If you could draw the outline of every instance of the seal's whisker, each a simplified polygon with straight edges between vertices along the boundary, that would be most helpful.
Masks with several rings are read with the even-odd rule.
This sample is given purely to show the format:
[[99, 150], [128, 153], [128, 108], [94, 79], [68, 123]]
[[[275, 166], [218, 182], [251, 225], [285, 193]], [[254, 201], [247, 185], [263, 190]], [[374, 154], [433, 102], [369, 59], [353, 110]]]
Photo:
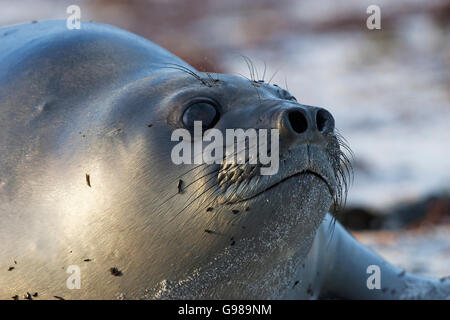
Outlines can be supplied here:
[[256, 81], [259, 80], [259, 75], [258, 70], [255, 64], [252, 62], [253, 67], [255, 71], [256, 77], [255, 79]]
[[250, 82], [254, 81], [244, 75], [240, 73], [236, 72], [234, 73], [232, 73], [238, 75], [243, 78], [244, 78]]
[[354, 179], [354, 175], [353, 168], [351, 163], [348, 159], [345, 154], [340, 154], [340, 157], [341, 165], [345, 170], [347, 175], [350, 180], [349, 179], [350, 184], [352, 184]]
[[278, 68], [273, 74], [267, 83], [270, 84], [270, 83], [276, 75], [280, 70], [282, 68]]
[[202, 81], [201, 77], [195, 73], [195, 72], [184, 66], [178, 64], [172, 63], [164, 63], [165, 67], [164, 65], [165, 68], [169, 68], [177, 70], [182, 71], [191, 75], [198, 80]]
[[335, 169], [335, 176], [337, 183], [337, 191], [335, 199], [333, 202], [333, 217], [337, 216], [339, 212], [341, 212], [346, 205], [348, 189], [353, 182], [354, 176], [352, 161], [354, 159], [354, 155], [346, 140], [339, 131], [335, 128], [334, 136], [337, 142], [339, 147], [338, 156], [338, 164]]
[[186, 73], [192, 76], [198, 80], [203, 84], [206, 86], [210, 87], [212, 86], [208, 83], [198, 75], [198, 74], [186, 67], [178, 64], [170, 63], [165, 63], [166, 66], [164, 67], [181, 71]]
[[259, 92], [258, 87], [254, 87], [256, 86], [253, 87], [257, 90], [256, 91], [258, 97], [259, 105], [263, 104], [262, 103], [261, 97]]
[[[193, 203], [195, 202], [202, 196], [211, 189], [216, 186], [218, 185], [216, 184], [214, 184], [207, 189], [201, 193], [194, 199], [190, 202], [181, 210], [176, 214], [175, 215], [175, 216], [171, 218], [170, 222], [171, 222], [176, 218]], [[203, 185], [204, 186], [206, 183]], [[220, 188], [219, 186], [218, 188]]]
[[262, 79], [263, 83], [265, 81], [265, 77], [267, 68], [267, 65], [265, 61], [263, 61], [264, 65], [264, 69]]
[[343, 193], [341, 196], [342, 200], [341, 205], [341, 209], [345, 207], [346, 203], [347, 195], [348, 185], [346, 176], [342, 172], [341, 176], [342, 174], [344, 184]]
[[354, 173], [352, 164], [348, 158], [344, 153], [341, 153], [340, 156], [340, 166], [343, 170], [346, 176], [348, 177], [349, 185], [353, 184], [354, 178]]
[[334, 205], [333, 211], [335, 212], [339, 211], [340, 201], [341, 196], [342, 192], [342, 184], [340, 175], [337, 172], [335, 176], [335, 177], [337, 181], [336, 192], [336, 193], [333, 200], [333, 207]]
[[219, 190], [220, 192], [220, 186], [214, 190], [211, 194], [212, 195], [210, 195], [213, 200], [206, 205], [205, 207], [208, 208], [212, 206], [213, 206], [214, 203], [217, 202], [217, 199], [219, 195], [215, 195]]
[[[185, 190], [199, 180], [209, 175], [223, 171], [228, 170], [228, 169], [223, 168], [219, 170], [217, 169], [215, 169], [208, 173], [196, 179], [188, 184], [184, 187]], [[158, 208], [165, 204], [168, 201], [172, 199], [180, 193], [177, 192], [173, 194], [169, 197], [169, 198], [163, 201], [158, 207]], [[198, 188], [200, 188], [202, 187], [214, 178], [216, 177], [214, 176], [213, 176], [207, 180], [203, 185]], [[200, 167], [208, 164], [204, 163], [200, 165], [195, 167], [196, 168]], [[237, 150], [234, 154], [241, 152]], [[187, 172], [180, 176], [180, 177], [186, 174]], [[191, 171], [194, 169], [191, 169], [187, 171]], [[176, 178], [175, 182], [177, 180]], [[190, 199], [189, 197], [188, 201]]]
[[[220, 170], [216, 169], [216, 168], [209, 172], [197, 178], [193, 181], [186, 185], [184, 189], [186, 189], [192, 185], [199, 180], [208, 176], [212, 174], [216, 174], [215, 175], [211, 177], [199, 187], [197, 188], [201, 188], [209, 182], [214, 178], [218, 176], [221, 172], [228, 171], [231, 169], [228, 167], [222, 167]], [[237, 154], [243, 151], [249, 150], [254, 147], [256, 147], [256, 145], [249, 148], [245, 146], [239, 150], [237, 150], [231, 154], [229, 155], [224, 156], [224, 160], [229, 157]], [[242, 165], [244, 166], [249, 164], [249, 159], [246, 158], [244, 163], [238, 165]], [[192, 194], [188, 200], [192, 198]]]
[[[199, 177], [193, 181], [191, 182], [187, 185], [186, 185], [185, 189], [186, 189], [192, 185], [196, 182], [212, 174], [218, 173], [216, 174], [220, 173], [221, 170], [215, 169], [213, 170], [212, 171], [205, 174]], [[207, 181], [207, 182], [211, 180], [211, 178]], [[212, 177], [213, 178], [216, 176]]]
[[[199, 180], [207, 176], [215, 173], [219, 174], [221, 172], [226, 171], [229, 169], [227, 168], [221, 168], [220, 170], [216, 169], [214, 169], [211, 171], [201, 176], [188, 184], [184, 187], [185, 190]], [[179, 176], [171, 182], [173, 183], [174, 182], [183, 176], [197, 168], [208, 165], [208, 164], [204, 163], [190, 169], [186, 172]], [[170, 198], [164, 200], [159, 206], [159, 207], [163, 205], [168, 201], [172, 199], [180, 193], [177, 192], [173, 194], [169, 197]], [[240, 152], [244, 151], [245, 150], [250, 150], [247, 148], [245, 148], [241, 150], [236, 150], [233, 154], [227, 155], [229, 156], [233, 156]], [[195, 177], [198, 173], [197, 173], [193, 176]], [[210, 178], [207, 182], [211, 180]], [[225, 156], [224, 159], [225, 161]]]
[[210, 72], [204, 72], [206, 73], [209, 80], [210, 85], [211, 87], [215, 85], [218, 80], [219, 79], [214, 79], [211, 74]]
[[211, 176], [213, 177], [210, 177], [195, 190], [189, 197], [186, 201], [188, 201], [193, 197], [191, 196], [195, 195], [195, 191], [196, 191], [202, 188], [208, 184], [208, 182], [209, 182], [215, 178], [215, 176]]
[[342, 167], [339, 167], [338, 172], [341, 179], [341, 187], [342, 191], [340, 196], [341, 198], [340, 206], [341, 208], [344, 200], [345, 200], [344, 197], [345, 190], [349, 189], [348, 188], [347, 179], [344, 171]]
[[345, 183], [346, 186], [347, 184], [347, 177], [346, 164], [343, 162], [339, 163], [341, 164], [338, 170], [339, 170], [339, 172], [342, 178], [344, 183]]
[[339, 144], [342, 147], [353, 157], [354, 156], [353, 152], [346, 142], [338, 138]]
[[336, 193], [334, 197], [333, 204], [333, 214], [335, 214], [342, 208], [343, 200], [343, 194], [345, 194], [344, 190], [346, 185], [343, 180], [342, 173], [342, 169], [338, 168], [335, 174], [335, 177], [337, 182], [336, 189]]
[[343, 161], [344, 161], [349, 164], [351, 164], [353, 159], [353, 158], [351, 155], [352, 159], [351, 161], [350, 159], [346, 154], [346, 153], [341, 150], [340, 149], [339, 154]]
[[[330, 235], [328, 240], [327, 243], [327, 248], [328, 248], [332, 241], [336, 227], [336, 221], [337, 221], [336, 217], [332, 215], [331, 218], [332, 220], [328, 228], [328, 231]], [[331, 233], [330, 231], [331, 229]]]
[[[253, 148], [246, 148], [246, 146], [240, 150], [237, 150], [230, 154], [226, 155], [223, 156], [222, 161], [224, 163], [228, 161], [231, 157], [233, 157], [239, 153], [240, 153], [247, 150], [251, 150]], [[219, 173], [228, 169], [223, 168], [218, 171]], [[214, 164], [209, 164], [212, 165]], [[205, 163], [204, 165], [206, 165]], [[256, 145], [255, 146], [256, 148]]]
[[[178, 192], [174, 192], [173, 194], [169, 196], [170, 197], [166, 199], [157, 207], [159, 208], [172, 199], [176, 196], [180, 195], [179, 194]], [[206, 175], [199, 178], [185, 186], [184, 189], [185, 190], [190, 186], [195, 183], [195, 182], [208, 175], [214, 173], [214, 171], [207, 174]], [[207, 182], [211, 180], [210, 178]], [[213, 177], [214, 179], [214, 176]]]
[[250, 77], [252, 81], [255, 81], [255, 77], [254, 72], [253, 65], [250, 60], [247, 56], [241, 54], [241, 56], [244, 60], [247, 65], [247, 66], [249, 70]]
[[335, 129], [335, 136], [339, 143], [340, 147], [343, 147], [349, 153], [353, 160], [354, 157], [354, 154], [350, 147], [348, 142], [342, 135], [338, 129]]
[[352, 170], [353, 170], [352, 163], [354, 161], [354, 157], [351, 155], [350, 154], [351, 159], [349, 158], [345, 152], [340, 151], [339, 153], [340, 157], [341, 160], [348, 164], [348, 165], [351, 169]]
[[352, 159], [354, 159], [354, 154], [350, 147], [343, 141], [338, 138], [338, 142], [340, 147], [344, 148], [349, 154]]
[[[209, 165], [206, 163], [202, 163], [198, 165], [191, 168], [182, 174], [178, 176], [173, 180], [170, 183], [170, 184], [174, 182], [182, 177], [187, 174], [194, 170], [203, 166]], [[194, 158], [203, 153], [203, 150], [199, 151], [201, 152], [195, 153], [194, 154]]]
[[335, 128], [335, 133], [338, 138], [347, 144], [348, 144], [348, 142], [344, 136], [342, 134], [339, 129]]
[[168, 183], [167, 186], [171, 185], [172, 184], [178, 180], [180, 180], [182, 177], [196, 169], [200, 168], [200, 167], [208, 165], [206, 163], [202, 163], [189, 169], [185, 172], [175, 178]]
[[340, 186], [341, 184], [340, 191], [340, 195], [338, 211], [342, 210], [345, 206], [346, 202], [348, 187], [346, 176], [341, 166], [338, 170], [338, 175], [340, 179]]
[[244, 75], [240, 73], [234, 73], [244, 78], [250, 82], [255, 89], [258, 96], [259, 104], [263, 103], [262, 102], [262, 100], [260, 94], [258, 90], [260, 90], [257, 88], [261, 85], [257, 85], [257, 81], [254, 80], [249, 78]]
[[180, 178], [194, 170], [206, 165], [207, 165], [206, 163], [202, 163], [198, 165], [191, 168], [182, 174], [178, 176], [173, 180], [168, 184], [170, 184], [176, 181], [177, 180], [181, 179]]

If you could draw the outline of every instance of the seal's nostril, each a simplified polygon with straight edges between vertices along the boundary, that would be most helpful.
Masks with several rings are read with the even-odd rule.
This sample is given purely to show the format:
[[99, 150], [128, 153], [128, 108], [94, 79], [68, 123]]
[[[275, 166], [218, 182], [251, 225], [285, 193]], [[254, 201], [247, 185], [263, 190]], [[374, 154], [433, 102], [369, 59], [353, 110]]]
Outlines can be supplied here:
[[332, 131], [334, 128], [334, 120], [332, 116], [329, 112], [324, 109], [321, 109], [317, 112], [316, 117], [316, 122], [318, 131], [321, 132]]
[[324, 114], [323, 110], [319, 110], [317, 113], [316, 117], [317, 125], [318, 130], [322, 132], [324, 129], [325, 128], [327, 119]]
[[302, 133], [306, 131], [308, 127], [307, 120], [302, 112], [296, 110], [294, 111], [290, 111], [288, 115], [289, 123], [290, 123], [293, 130], [298, 133]]

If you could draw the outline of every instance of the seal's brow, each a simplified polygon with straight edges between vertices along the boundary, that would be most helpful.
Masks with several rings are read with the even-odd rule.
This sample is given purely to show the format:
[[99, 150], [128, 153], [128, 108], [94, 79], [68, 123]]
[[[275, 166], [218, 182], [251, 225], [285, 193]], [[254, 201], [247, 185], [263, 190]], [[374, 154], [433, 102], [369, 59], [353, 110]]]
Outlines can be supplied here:
[[204, 79], [194, 71], [182, 65], [177, 64], [173, 63], [164, 63], [165, 67], [181, 71], [187, 73], [187, 74], [192, 76], [199, 81], [204, 85], [208, 87], [212, 87], [218, 80], [219, 79], [213, 79], [210, 73], [205, 73], [208, 75], [208, 79]]

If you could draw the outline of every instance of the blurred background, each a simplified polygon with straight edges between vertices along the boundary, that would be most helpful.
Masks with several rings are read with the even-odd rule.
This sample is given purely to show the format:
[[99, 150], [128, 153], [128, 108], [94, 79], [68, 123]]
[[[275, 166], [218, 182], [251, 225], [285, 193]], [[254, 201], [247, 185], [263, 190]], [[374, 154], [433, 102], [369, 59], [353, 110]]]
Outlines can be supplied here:
[[[440, 0], [379, 0], [375, 2], [363, 0], [334, 1], [330, 0], [264, 0], [256, 1], [234, 0], [196, 0], [186, 1], [164, 0], [106, 0], [100, 1], [0, 0], [0, 26], [49, 19], [67, 19], [67, 6], [75, 4], [81, 8], [81, 20], [111, 24], [138, 34], [157, 43], [183, 59], [199, 70], [249, 75], [249, 71], [241, 55], [248, 56], [257, 67], [260, 79], [266, 67], [266, 80], [273, 76], [272, 82], [288, 89], [300, 103], [325, 107], [334, 114], [337, 127], [354, 152], [354, 181], [349, 191], [346, 209], [338, 217], [359, 240], [399, 267], [422, 275], [449, 276], [450, 270], [450, 1]], [[366, 26], [368, 5], [377, 4], [381, 10], [381, 30], [369, 30]]]

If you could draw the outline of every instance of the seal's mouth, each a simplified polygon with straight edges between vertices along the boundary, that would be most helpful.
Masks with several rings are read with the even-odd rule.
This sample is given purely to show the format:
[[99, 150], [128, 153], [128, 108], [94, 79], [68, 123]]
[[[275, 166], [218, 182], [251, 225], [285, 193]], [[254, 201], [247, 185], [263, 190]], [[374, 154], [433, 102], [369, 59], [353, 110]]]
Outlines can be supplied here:
[[269, 192], [283, 184], [283, 192], [289, 189], [289, 183], [294, 188], [298, 187], [298, 183], [304, 181], [305, 185], [301, 188], [313, 188], [316, 183], [320, 184], [325, 192], [331, 196], [334, 204], [340, 207], [348, 185], [345, 173], [345, 169], [349, 169], [345, 162], [342, 168], [338, 152], [333, 152], [333, 148], [325, 148], [319, 145], [309, 145], [306, 147], [301, 147], [293, 149], [288, 149], [280, 154], [279, 169], [277, 173], [272, 175], [261, 175], [261, 165], [257, 164], [254, 165], [247, 162], [242, 164], [232, 163], [223, 163], [220, 167], [215, 170], [216, 174], [216, 178], [211, 188], [214, 188], [215, 197], [218, 204], [234, 204], [255, 199]]
[[278, 174], [274, 175], [259, 175], [259, 166], [243, 165], [239, 165], [233, 164], [224, 166], [222, 171], [218, 175], [218, 183], [221, 189], [220, 202], [224, 204], [234, 204], [252, 200], [268, 192], [282, 184], [288, 183], [295, 179], [300, 179], [308, 175], [316, 177], [316, 180], [325, 184], [331, 196], [334, 197], [335, 193], [334, 182], [332, 173], [327, 169], [317, 165], [308, 166], [306, 161], [301, 163], [297, 163], [293, 166], [281, 166]]
[[238, 200], [233, 203], [238, 203], [250, 200], [256, 198], [261, 195], [272, 189], [285, 182], [292, 179], [297, 178], [304, 175], [313, 175], [320, 179], [323, 183], [324, 182], [327, 187], [329, 191], [331, 196], [334, 196], [334, 191], [332, 187], [325, 177], [324, 177], [318, 173], [308, 169], [288, 176], [284, 178], [279, 181], [274, 183], [261, 191], [247, 198]]

